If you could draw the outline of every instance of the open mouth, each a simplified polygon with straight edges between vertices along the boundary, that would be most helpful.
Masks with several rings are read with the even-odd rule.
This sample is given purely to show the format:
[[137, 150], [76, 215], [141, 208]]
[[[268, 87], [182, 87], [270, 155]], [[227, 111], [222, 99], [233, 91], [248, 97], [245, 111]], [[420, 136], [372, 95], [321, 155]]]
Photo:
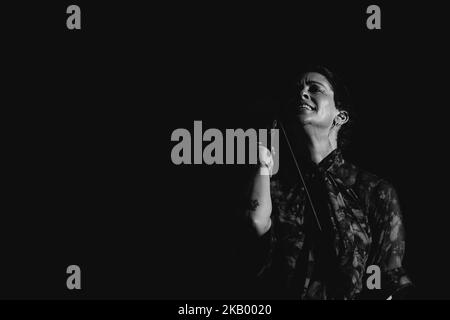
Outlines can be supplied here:
[[301, 103], [303, 104], [299, 105], [299, 109], [301, 110], [305, 110], [312, 111], [316, 109], [311, 106], [305, 103]]

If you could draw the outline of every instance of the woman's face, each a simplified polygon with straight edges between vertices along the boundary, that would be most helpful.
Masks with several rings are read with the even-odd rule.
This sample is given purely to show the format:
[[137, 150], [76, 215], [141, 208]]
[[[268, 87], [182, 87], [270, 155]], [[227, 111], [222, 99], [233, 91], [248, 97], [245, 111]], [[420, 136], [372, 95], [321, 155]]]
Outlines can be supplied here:
[[294, 112], [301, 123], [305, 126], [310, 126], [323, 129], [331, 129], [334, 119], [339, 112], [335, 106], [334, 97], [334, 93], [330, 84], [324, 76], [315, 72], [311, 72], [305, 74], [299, 81], [297, 85], [297, 98], [294, 107]]

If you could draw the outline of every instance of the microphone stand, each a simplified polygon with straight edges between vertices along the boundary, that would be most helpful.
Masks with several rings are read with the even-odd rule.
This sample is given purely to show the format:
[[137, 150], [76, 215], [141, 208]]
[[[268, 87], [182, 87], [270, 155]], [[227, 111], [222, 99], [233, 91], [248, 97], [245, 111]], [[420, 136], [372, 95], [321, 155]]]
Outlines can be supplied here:
[[286, 141], [292, 157], [296, 167], [298, 173], [302, 184], [306, 193], [309, 204], [311, 208], [317, 224], [319, 231], [322, 232], [322, 228], [320, 223], [313, 203], [310, 194], [309, 190], [306, 184], [301, 171], [298, 163], [288, 138], [282, 122], [278, 119], [275, 119], [272, 126], [273, 129], [277, 127], [279, 125], [280, 128]]

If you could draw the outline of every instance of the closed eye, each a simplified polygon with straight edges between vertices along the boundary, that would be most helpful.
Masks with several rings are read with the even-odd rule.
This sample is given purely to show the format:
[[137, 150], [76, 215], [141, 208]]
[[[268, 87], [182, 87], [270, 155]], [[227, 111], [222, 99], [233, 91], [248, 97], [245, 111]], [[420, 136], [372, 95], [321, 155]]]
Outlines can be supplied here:
[[310, 90], [312, 93], [316, 93], [319, 92], [324, 93], [324, 91], [320, 86], [313, 84], [310, 86]]

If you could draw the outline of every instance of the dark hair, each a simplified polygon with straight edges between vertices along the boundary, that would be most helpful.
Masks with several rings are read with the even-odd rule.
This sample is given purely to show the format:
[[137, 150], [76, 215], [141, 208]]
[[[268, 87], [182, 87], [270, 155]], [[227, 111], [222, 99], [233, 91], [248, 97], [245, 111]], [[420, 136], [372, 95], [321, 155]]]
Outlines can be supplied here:
[[351, 102], [349, 93], [347, 88], [344, 83], [341, 79], [337, 74], [326, 67], [319, 65], [313, 65], [305, 68], [301, 71], [295, 79], [294, 85], [297, 87], [299, 81], [305, 74], [313, 72], [318, 73], [324, 76], [330, 84], [332, 89], [334, 93], [334, 101], [337, 109], [346, 111], [349, 116], [349, 121], [343, 125], [340, 129], [338, 133], [338, 146], [341, 148], [345, 148], [349, 143], [349, 137], [353, 126], [355, 121], [356, 115]]

